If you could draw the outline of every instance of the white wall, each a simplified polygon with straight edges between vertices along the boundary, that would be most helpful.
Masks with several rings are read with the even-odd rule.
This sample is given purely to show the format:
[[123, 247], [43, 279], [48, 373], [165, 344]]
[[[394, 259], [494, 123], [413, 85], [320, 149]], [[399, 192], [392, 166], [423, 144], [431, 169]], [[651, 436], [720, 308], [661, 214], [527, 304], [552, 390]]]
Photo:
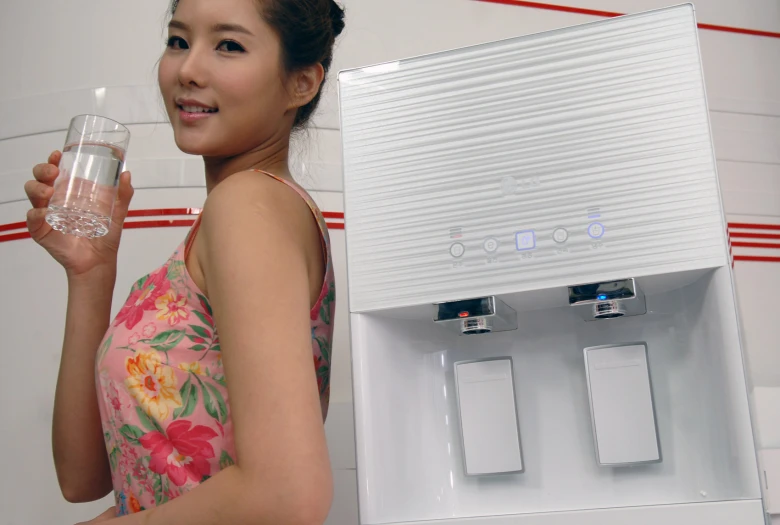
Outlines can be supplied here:
[[[132, 208], [199, 207], [204, 197], [201, 162], [176, 150], [155, 87], [155, 63], [162, 50], [167, 0], [82, 0], [56, 1], [2, 0], [0, 12], [0, 225], [24, 220], [23, 185], [33, 164], [44, 160], [50, 151], [61, 146], [68, 120], [74, 114], [93, 110], [130, 123], [133, 137], [128, 161], [138, 190]], [[109, 504], [69, 505], [59, 496], [51, 460], [49, 436], [53, 394], [64, 315], [65, 285], [61, 271], [29, 240], [0, 242], [0, 312], [5, 380], [0, 382], [0, 415], [5, 473], [0, 482], [0, 525], [72, 522], [90, 517]], [[780, 223], [780, 39], [703, 30], [700, 35], [725, 207], [731, 222]], [[347, 30], [337, 49], [334, 70], [358, 66], [590, 21], [592, 16], [465, 0], [347, 0]], [[349, 525], [357, 522], [353, 435], [351, 425], [351, 391], [344, 274], [343, 232], [333, 231], [339, 293], [332, 401], [327, 430], [338, 488], [330, 524]], [[780, 286], [780, 264], [737, 261], [735, 270], [743, 318], [745, 342], [753, 383], [764, 388], [780, 387], [780, 326], [774, 291]], [[294, 159], [302, 182], [313, 191], [325, 211], [341, 211], [338, 120], [335, 82], [332, 78], [310, 138], [301, 141]], [[123, 245], [116, 303], [123, 298], [131, 282], [163, 260], [186, 232], [181, 227], [150, 230], [128, 230]], [[780, 32], [780, 4], [775, 0], [702, 0], [696, 3], [699, 22]], [[677, 3], [660, 0], [554, 0], [559, 4], [611, 11], [637, 11]], [[735, 248], [735, 254], [780, 255], [779, 250]], [[763, 418], [771, 420], [778, 405], [760, 402]]]

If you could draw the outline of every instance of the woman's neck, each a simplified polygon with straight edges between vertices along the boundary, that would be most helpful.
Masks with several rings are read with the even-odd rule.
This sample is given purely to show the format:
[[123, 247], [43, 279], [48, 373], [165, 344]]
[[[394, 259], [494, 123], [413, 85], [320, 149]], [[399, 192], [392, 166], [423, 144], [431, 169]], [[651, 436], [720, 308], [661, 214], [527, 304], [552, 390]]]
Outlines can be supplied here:
[[207, 194], [223, 180], [234, 173], [255, 169], [269, 172], [279, 177], [292, 178], [288, 166], [289, 140], [279, 140], [264, 144], [254, 149], [233, 157], [204, 157]]

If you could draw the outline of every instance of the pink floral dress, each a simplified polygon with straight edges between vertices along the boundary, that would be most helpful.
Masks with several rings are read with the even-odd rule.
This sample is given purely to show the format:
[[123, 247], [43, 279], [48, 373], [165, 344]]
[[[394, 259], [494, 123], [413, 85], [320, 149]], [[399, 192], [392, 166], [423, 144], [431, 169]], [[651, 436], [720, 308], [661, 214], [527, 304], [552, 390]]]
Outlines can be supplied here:
[[[96, 370], [99, 404], [107, 452], [109, 457], [118, 514], [123, 515], [159, 505], [188, 491], [235, 462], [235, 451], [228, 393], [222, 364], [220, 341], [208, 300], [192, 280], [185, 265], [186, 255], [199, 225], [199, 219], [186, 238], [164, 265], [135, 283], [125, 304], [110, 326], [98, 351]], [[329, 395], [330, 355], [335, 303], [334, 275], [327, 227], [322, 214], [308, 194], [294, 183], [266, 174], [294, 189], [309, 205], [320, 227], [327, 260], [325, 277], [319, 298], [310, 313], [313, 362], [316, 372], [324, 420], [327, 413]]]

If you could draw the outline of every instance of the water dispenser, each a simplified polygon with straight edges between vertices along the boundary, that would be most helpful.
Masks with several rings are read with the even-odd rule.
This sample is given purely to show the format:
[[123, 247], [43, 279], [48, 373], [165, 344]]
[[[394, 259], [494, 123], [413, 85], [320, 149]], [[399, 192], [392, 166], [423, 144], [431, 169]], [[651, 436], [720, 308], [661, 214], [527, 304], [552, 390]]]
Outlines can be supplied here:
[[715, 164], [693, 6], [684, 5], [342, 72], [339, 79], [342, 127], [350, 320], [351, 328], [360, 515], [361, 524], [566, 525], [761, 525], [764, 519], [724, 218]]

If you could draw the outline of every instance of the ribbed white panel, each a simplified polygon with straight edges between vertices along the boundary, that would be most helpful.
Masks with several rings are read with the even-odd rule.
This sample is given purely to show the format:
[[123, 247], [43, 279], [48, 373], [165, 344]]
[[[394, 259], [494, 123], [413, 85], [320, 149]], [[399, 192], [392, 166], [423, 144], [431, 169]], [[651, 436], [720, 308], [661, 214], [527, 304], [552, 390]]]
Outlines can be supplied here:
[[[363, 311], [622, 277], [632, 277], [724, 265], [727, 261], [723, 219], [705, 97], [693, 6], [681, 6], [344, 72], [340, 76], [349, 280], [352, 312]], [[534, 230], [537, 248], [523, 252], [516, 250], [516, 232]], [[605, 234], [596, 241], [587, 234], [590, 223], [602, 223]], [[551, 236], [557, 227], [568, 230], [568, 241], [559, 245]], [[490, 254], [483, 248], [486, 238], [498, 240], [498, 251]], [[466, 250], [460, 258], [450, 253], [453, 243], [460, 242]], [[452, 230], [460, 227], [460, 239]]]

